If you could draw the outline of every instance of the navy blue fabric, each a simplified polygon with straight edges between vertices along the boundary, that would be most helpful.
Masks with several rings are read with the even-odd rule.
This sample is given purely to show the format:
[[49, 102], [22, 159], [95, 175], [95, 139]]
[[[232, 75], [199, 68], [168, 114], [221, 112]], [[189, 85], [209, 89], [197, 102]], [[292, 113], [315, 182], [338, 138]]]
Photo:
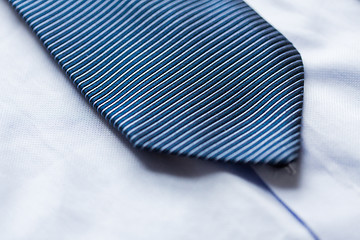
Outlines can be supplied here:
[[241, 162], [281, 164], [293, 161], [298, 157], [300, 146], [300, 132], [303, 91], [303, 67], [300, 55], [288, 40], [263, 19], [244, 2], [239, 0], [200, 0], [196, 1], [152, 0], [127, 0], [105, 1], [100, 0], [74, 1], [38, 1], [10, 0], [11, 4], [33, 30], [73, 82], [94, 108], [137, 147], [150, 150], [216, 160]]

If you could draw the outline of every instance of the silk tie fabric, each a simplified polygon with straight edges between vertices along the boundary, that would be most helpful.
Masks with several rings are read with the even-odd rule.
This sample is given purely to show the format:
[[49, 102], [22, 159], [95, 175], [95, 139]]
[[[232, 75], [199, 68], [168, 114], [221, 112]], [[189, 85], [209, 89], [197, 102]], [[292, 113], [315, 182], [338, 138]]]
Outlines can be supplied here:
[[[282, 164], [295, 160], [299, 155], [301, 117], [303, 90], [303, 68], [300, 55], [288, 40], [263, 19], [243, 1], [227, 0], [175, 1], [171, 0], [151, 1], [138, 0], [132, 1], [36, 1], [12, 0], [11, 4], [32, 29], [79, 90], [99, 113], [126, 136], [134, 146], [155, 151], [221, 161]], [[66, 99], [59, 99], [67, 105]]]

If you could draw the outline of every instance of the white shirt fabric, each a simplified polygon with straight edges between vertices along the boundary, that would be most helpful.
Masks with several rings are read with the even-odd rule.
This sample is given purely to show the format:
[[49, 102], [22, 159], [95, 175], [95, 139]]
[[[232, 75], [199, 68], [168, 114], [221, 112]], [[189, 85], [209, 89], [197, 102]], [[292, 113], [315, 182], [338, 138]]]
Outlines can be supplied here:
[[298, 215], [322, 239], [360, 239], [360, 85], [360, 1], [356, 0], [299, 0], [295, 1], [279, 0], [249, 0], [248, 3], [281, 32], [292, 42], [302, 55], [305, 69], [305, 88], [302, 136], [302, 157], [294, 166], [296, 174], [290, 176], [286, 170], [274, 170], [267, 168], [258, 168], [257, 171], [284, 203]]
[[303, 129], [303, 156], [295, 167], [296, 173], [291, 175], [287, 169], [275, 169], [267, 167], [256, 167], [256, 171], [270, 187], [271, 191], [253, 175], [250, 168], [239, 165], [221, 164], [192, 159], [168, 156], [135, 150], [94, 111], [65, 76], [34, 35], [5, 1], [0, 1], [0, 67], [0, 110], [0, 239], [226, 239], [313, 239], [306, 226], [322, 239], [355, 239], [359, 236], [360, 208], [359, 178], [360, 162], [360, 103], [360, 75], [359, 46], [360, 2], [355, 0], [334, 1], [308, 0], [248, 0], [247, 2], [267, 20], [293, 42], [303, 57], [306, 72]]

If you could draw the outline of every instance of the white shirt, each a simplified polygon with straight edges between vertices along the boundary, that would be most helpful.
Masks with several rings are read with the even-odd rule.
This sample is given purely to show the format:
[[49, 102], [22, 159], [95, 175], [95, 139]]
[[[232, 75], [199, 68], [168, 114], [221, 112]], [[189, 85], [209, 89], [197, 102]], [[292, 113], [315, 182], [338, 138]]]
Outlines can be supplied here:
[[359, 46], [360, 2], [355, 0], [331, 1], [321, 1], [249, 0], [248, 3], [292, 42], [302, 55], [306, 71], [305, 86], [305, 99], [302, 137], [303, 141], [303, 156], [295, 167], [296, 174], [291, 174], [285, 169], [275, 169], [263, 166], [254, 168], [266, 184], [259, 180], [249, 167], [215, 163], [138, 151], [132, 148], [127, 141], [100, 117], [76, 90], [35, 36], [5, 1], [0, 2], [0, 62], [2, 70], [0, 76], [0, 137], [0, 239], [270, 239], [312, 239], [311, 231], [322, 239], [354, 239], [360, 235], [360, 230], [357, 226], [360, 221], [359, 171], [360, 167], [360, 103], [360, 73]]
[[360, 1], [355, 0], [329, 1], [312, 0], [292, 1], [281, 0], [275, 1], [253, 0], [248, 2], [266, 19], [288, 38], [300, 52], [304, 61], [305, 73], [305, 89], [302, 136], [302, 158], [297, 163], [297, 174], [291, 176], [285, 171], [274, 171], [264, 168], [256, 170], [260, 175], [274, 191], [280, 199], [302, 219], [321, 239], [358, 239], [360, 234], [360, 84]]

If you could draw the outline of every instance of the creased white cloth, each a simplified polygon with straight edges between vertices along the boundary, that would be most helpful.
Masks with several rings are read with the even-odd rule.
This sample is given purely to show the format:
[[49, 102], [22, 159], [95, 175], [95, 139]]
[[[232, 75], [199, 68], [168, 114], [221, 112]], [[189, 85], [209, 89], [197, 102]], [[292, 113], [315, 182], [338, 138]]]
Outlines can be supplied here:
[[302, 135], [303, 149], [302, 158], [295, 167], [296, 175], [290, 176], [286, 170], [279, 171], [266, 168], [258, 168], [257, 171], [276, 193], [300, 218], [306, 222], [321, 239], [360, 239], [360, 86], [360, 1], [356, 0], [298, 0], [294, 1], [286, 0], [247, 0], [251, 6], [289, 39], [301, 53], [305, 68], [305, 92]]
[[28, 28], [5, 1], [0, 1], [0, 91], [0, 239], [45, 239], [118, 239], [122, 240], [155, 239], [218, 239], [312, 239], [305, 228], [248, 172], [248, 168], [241, 166], [211, 163], [194, 159], [178, 158], [142, 152], [132, 149], [123, 138], [104, 122], [76, 90]]

